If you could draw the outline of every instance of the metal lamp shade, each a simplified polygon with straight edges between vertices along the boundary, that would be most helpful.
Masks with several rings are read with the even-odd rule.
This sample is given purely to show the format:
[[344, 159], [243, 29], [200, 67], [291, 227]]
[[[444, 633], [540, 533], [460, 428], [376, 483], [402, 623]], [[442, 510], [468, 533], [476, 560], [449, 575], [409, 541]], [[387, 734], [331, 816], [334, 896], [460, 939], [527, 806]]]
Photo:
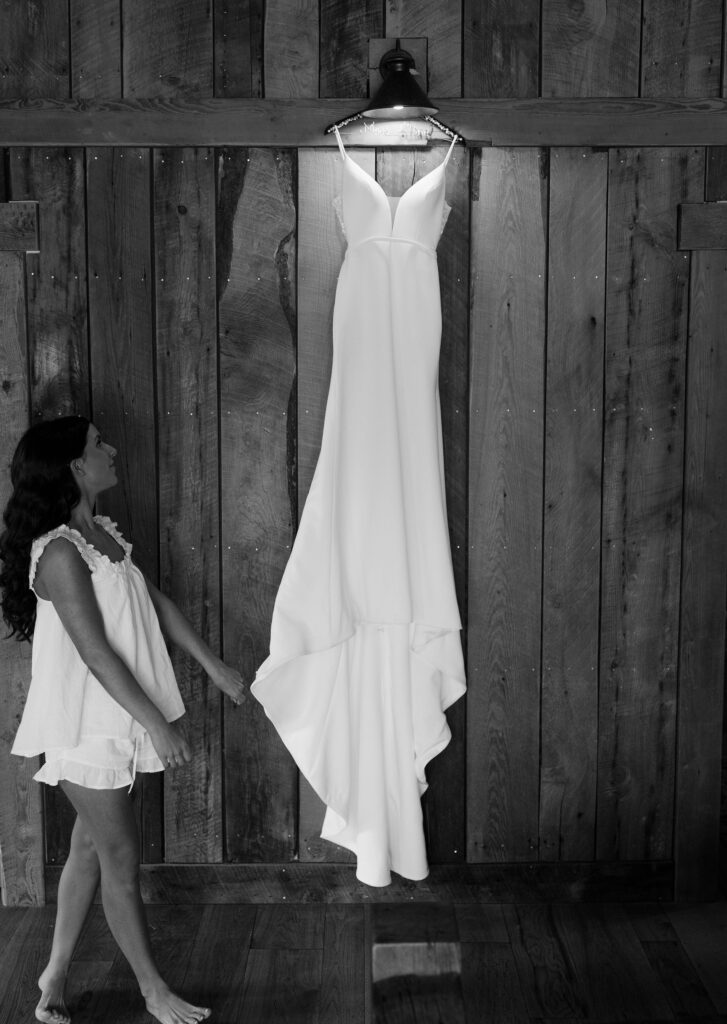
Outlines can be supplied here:
[[367, 108], [363, 111], [364, 115], [374, 118], [394, 120], [421, 117], [427, 114], [434, 114], [437, 110], [416, 80], [415, 62], [410, 54], [398, 47], [389, 51], [381, 58], [380, 69], [384, 80]]

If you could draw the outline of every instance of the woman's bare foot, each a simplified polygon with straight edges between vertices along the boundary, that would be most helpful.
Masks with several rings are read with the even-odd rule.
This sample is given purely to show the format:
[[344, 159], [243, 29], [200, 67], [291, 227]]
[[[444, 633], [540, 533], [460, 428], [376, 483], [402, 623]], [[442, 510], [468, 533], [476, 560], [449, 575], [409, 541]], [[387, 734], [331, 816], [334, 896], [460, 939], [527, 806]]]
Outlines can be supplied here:
[[53, 974], [48, 965], [39, 978], [38, 985], [41, 991], [41, 997], [35, 1011], [35, 1018], [43, 1024], [70, 1024], [71, 1018], [65, 1004], [65, 985], [66, 979], [65, 974]]
[[195, 1006], [182, 999], [165, 986], [145, 997], [146, 1007], [149, 1013], [157, 1019], [162, 1024], [196, 1024], [210, 1017], [210, 1009]]

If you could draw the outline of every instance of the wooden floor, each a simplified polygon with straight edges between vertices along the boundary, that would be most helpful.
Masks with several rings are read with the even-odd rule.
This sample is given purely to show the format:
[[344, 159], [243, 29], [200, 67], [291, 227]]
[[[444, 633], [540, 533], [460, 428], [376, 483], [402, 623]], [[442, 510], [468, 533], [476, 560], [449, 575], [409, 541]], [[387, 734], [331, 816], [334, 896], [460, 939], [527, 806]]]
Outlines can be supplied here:
[[[191, 1000], [212, 1006], [217, 1024], [368, 1024], [435, 1024], [524, 1024], [665, 1021], [727, 1022], [727, 901], [697, 905], [540, 903], [520, 904], [249, 904], [149, 906], [152, 940], [165, 977]], [[90, 916], [70, 973], [69, 994], [76, 1024], [149, 1024], [131, 974], [109, 934], [98, 905]], [[0, 909], [0, 1024], [31, 1022], [37, 997], [36, 980], [50, 944], [55, 907]]]

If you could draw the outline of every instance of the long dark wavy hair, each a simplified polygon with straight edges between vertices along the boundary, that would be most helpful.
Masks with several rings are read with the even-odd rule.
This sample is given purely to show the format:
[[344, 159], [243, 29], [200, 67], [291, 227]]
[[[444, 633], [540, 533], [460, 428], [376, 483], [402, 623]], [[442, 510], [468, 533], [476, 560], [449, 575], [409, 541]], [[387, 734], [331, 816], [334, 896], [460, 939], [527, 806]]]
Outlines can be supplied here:
[[5, 528], [0, 537], [0, 557], [2, 564], [0, 583], [2, 614], [11, 631], [10, 635], [19, 640], [30, 640], [33, 634], [36, 612], [36, 599], [28, 584], [31, 547], [34, 539], [70, 520], [71, 512], [80, 500], [80, 493], [70, 469], [71, 460], [83, 456], [90, 421], [82, 416], [67, 416], [35, 424], [20, 439], [11, 462], [11, 480], [13, 491], [3, 514]]

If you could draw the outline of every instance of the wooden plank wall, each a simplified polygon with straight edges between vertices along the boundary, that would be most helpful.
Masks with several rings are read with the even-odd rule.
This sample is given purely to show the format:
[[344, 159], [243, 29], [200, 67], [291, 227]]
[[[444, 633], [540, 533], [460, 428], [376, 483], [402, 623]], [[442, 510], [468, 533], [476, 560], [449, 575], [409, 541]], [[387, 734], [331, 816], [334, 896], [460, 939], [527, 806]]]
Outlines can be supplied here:
[[[680, 893], [704, 894], [716, 874], [723, 683], [727, 491], [720, 453], [727, 442], [723, 345], [727, 264], [721, 252], [677, 252], [677, 205], [727, 198], [725, 150], [654, 148], [604, 150], [543, 148], [456, 151], [446, 175], [452, 211], [439, 248], [444, 324], [440, 378], [452, 550], [468, 660], [469, 696], [449, 711], [454, 742], [430, 767], [425, 823], [432, 861], [675, 861]], [[343, 247], [331, 204], [338, 187], [339, 159], [334, 151], [249, 149], [223, 149], [6, 149], [0, 162], [0, 200], [39, 202], [40, 252], [0, 252], [1, 307], [0, 480], [7, 494], [7, 462], [23, 423], [73, 410], [90, 414], [120, 452], [121, 482], [102, 505], [131, 536], [142, 569], [168, 589], [212, 645], [251, 678], [266, 654], [273, 601], [315, 466], [328, 382], [333, 298]], [[76, 0], [42, 7], [24, 1], [0, 12], [0, 98], [350, 97], [355, 110], [370, 77], [369, 41], [399, 37], [428, 40], [428, 87], [433, 97], [727, 96], [726, 0], [644, 0], [642, 5], [571, 4], [565, 0], [368, 1], [156, 0], [153, 18], [142, 0]], [[146, 862], [350, 862], [350, 856], [318, 839], [322, 809], [254, 701], [232, 711], [184, 659], [176, 660], [198, 758], [185, 774], [144, 780], [139, 812]], [[62, 861], [71, 824], [62, 800], [45, 793], [45, 830], [31, 772], [1, 755], [3, 896], [14, 902], [42, 900], [41, 834], [48, 864]], [[394, 195], [442, 157], [435, 146], [430, 151], [356, 151], [355, 156]], [[3, 641], [3, 741], [9, 744], [27, 683], [27, 651]]]

